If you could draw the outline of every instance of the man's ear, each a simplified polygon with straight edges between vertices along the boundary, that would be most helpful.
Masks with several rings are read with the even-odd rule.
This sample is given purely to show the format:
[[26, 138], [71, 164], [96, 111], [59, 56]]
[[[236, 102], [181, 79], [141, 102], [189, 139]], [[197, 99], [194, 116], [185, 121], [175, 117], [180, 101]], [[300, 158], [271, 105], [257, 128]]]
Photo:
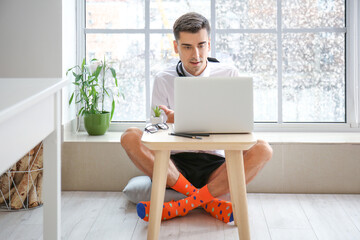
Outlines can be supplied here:
[[174, 49], [175, 53], [179, 54], [178, 53], [178, 45], [176, 40], [173, 41]]
[[211, 39], [209, 37], [208, 44], [208, 51], [209, 53], [211, 49], [211, 45], [210, 42], [211, 44]]

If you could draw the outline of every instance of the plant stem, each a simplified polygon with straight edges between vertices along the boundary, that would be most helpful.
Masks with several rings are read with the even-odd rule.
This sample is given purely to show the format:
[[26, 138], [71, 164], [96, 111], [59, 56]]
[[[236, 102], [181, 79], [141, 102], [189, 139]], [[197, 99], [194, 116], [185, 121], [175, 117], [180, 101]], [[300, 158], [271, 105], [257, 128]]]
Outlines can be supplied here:
[[[86, 88], [85, 84], [86, 80], [86, 75], [84, 71], [82, 73], [82, 79], [81, 77], [82, 81], [82, 86], [81, 84], [83, 92], [86, 93]], [[85, 102], [85, 110], [88, 110], [88, 101], [85, 99], [84, 98]]]
[[103, 74], [102, 78], [103, 76], [102, 83], [102, 91], [103, 89], [102, 94], [102, 112], [104, 112], [104, 106], [105, 90], [105, 65], [106, 67], [105, 62], [105, 57], [104, 59], [103, 70]]

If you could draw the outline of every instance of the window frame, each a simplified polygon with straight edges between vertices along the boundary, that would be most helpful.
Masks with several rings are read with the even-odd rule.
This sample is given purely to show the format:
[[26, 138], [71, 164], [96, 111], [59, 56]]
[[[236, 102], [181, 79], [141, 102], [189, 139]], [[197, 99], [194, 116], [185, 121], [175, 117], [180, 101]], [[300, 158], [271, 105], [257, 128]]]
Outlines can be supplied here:
[[[344, 32], [346, 37], [345, 44], [345, 106], [346, 110], [345, 115], [345, 123], [284, 123], [282, 120], [282, 88], [278, 87], [278, 123], [266, 123], [256, 122], [254, 125], [254, 131], [285, 131], [289, 132], [294, 131], [308, 132], [325, 131], [353, 131], [360, 132], [360, 78], [359, 74], [360, 38], [360, 2], [345, 0], [345, 16], [346, 26], [342, 28], [293, 29], [281, 29], [281, 0], [277, 0], [277, 29], [216, 29], [215, 18], [215, 0], [211, 0], [211, 17], [210, 24], [212, 28], [211, 35], [211, 45], [215, 46], [216, 36], [219, 33], [270, 33], [277, 34], [278, 74], [278, 86], [282, 86], [282, 56], [281, 47], [282, 41], [281, 34], [285, 32], [319, 32], [323, 31], [332, 32]], [[77, 45], [77, 63], [81, 62], [86, 53], [85, 48], [86, 40], [85, 35], [88, 33], [96, 33], [115, 34], [119, 33], [136, 34], [145, 34], [145, 57], [146, 109], [146, 116], [150, 116], [150, 103], [151, 99], [150, 86], [150, 62], [149, 58], [150, 44], [150, 38], [151, 34], [158, 33], [163, 34], [168, 33], [172, 33], [172, 29], [150, 29], [150, 0], [145, 1], [145, 29], [86, 29], [86, 11], [86, 0], [77, 0]], [[142, 128], [147, 124], [143, 121], [136, 121], [132, 122], [112, 122], [108, 131], [123, 131], [129, 127], [137, 127]], [[211, 48], [211, 56], [216, 57], [215, 47]], [[79, 129], [84, 130], [83, 123]]]

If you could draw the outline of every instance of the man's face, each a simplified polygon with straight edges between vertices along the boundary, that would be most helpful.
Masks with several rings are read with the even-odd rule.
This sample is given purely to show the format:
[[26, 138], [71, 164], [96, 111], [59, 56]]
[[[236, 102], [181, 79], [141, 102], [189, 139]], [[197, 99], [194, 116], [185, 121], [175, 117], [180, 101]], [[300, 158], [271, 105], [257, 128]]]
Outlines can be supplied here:
[[208, 53], [210, 50], [210, 41], [206, 29], [202, 29], [196, 33], [184, 32], [180, 32], [178, 41], [174, 40], [174, 48], [175, 52], [179, 54], [180, 59], [186, 71], [195, 76], [200, 75], [204, 70], [206, 68]]

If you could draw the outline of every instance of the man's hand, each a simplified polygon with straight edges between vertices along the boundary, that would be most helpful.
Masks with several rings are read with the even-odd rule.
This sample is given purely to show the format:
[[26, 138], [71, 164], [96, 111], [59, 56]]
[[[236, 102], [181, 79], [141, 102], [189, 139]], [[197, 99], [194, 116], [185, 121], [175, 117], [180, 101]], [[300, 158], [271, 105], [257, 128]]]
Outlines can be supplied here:
[[174, 123], [174, 111], [170, 109], [169, 109], [164, 105], [163, 105], [158, 106], [162, 109], [167, 116], [167, 123]]

